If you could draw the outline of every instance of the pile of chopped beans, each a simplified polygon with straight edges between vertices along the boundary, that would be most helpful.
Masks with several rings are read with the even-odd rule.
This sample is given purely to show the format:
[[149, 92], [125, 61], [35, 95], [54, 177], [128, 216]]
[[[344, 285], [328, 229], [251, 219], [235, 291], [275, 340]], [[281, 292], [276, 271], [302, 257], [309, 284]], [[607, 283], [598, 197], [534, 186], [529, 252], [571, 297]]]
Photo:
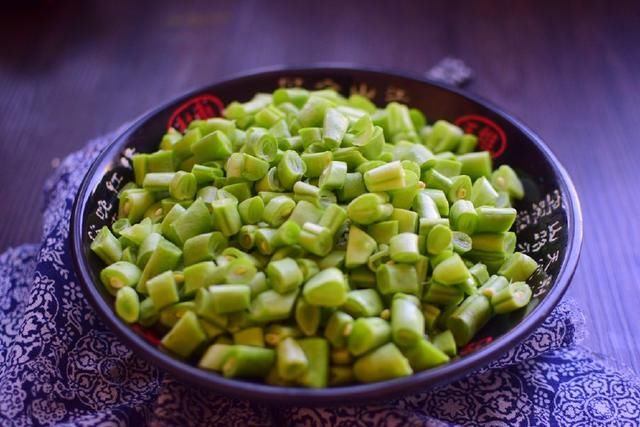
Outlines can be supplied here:
[[310, 91], [298, 88], [280, 89], [270, 94], [258, 94], [248, 102], [232, 102], [224, 111], [224, 117], [192, 121], [184, 134], [171, 128], [162, 138], [158, 151], [133, 156], [134, 179], [120, 191], [118, 220], [101, 230], [90, 247], [107, 265], [100, 273], [101, 284], [115, 297], [114, 310], [123, 321], [152, 329], [162, 336], [160, 347], [173, 355], [230, 378], [263, 379], [267, 384], [318, 388], [379, 381], [406, 376], [450, 362], [492, 317], [524, 308], [533, 294], [526, 281], [538, 267], [534, 259], [515, 251], [516, 235], [511, 230], [517, 214], [511, 203], [524, 196], [522, 182], [507, 164], [494, 169], [489, 152], [476, 150], [476, 137], [443, 120], [428, 124], [421, 111], [393, 102], [380, 109], [359, 94], [346, 98], [332, 90]]

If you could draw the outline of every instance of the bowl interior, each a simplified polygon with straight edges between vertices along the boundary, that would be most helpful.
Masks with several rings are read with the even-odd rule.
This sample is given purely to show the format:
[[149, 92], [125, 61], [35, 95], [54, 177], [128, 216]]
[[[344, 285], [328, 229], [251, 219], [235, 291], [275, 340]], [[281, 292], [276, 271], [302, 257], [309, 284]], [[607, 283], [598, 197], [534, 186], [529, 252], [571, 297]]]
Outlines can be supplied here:
[[[564, 291], [574, 270], [580, 243], [579, 209], [573, 188], [562, 168], [536, 137], [510, 117], [483, 103], [449, 88], [415, 79], [381, 72], [331, 68], [266, 72], [231, 80], [199, 90], [174, 101], [144, 116], [102, 153], [90, 171], [79, 194], [74, 214], [73, 241], [78, 272], [88, 297], [106, 321], [137, 351], [158, 364], [192, 381], [241, 396], [293, 402], [312, 394], [323, 403], [344, 399], [355, 400], [374, 397], [384, 397], [417, 389], [424, 389], [449, 381], [496, 358], [523, 338], [540, 323], [557, 302]], [[170, 125], [182, 130], [192, 119], [218, 116], [226, 104], [234, 100], [247, 101], [257, 92], [271, 92], [280, 86], [300, 86], [311, 89], [334, 88], [344, 94], [358, 93], [371, 98], [378, 106], [393, 101], [403, 102], [424, 112], [429, 122], [442, 119], [456, 123], [466, 131], [478, 135], [480, 148], [490, 151], [496, 165], [507, 163], [515, 169], [523, 180], [527, 196], [515, 206], [519, 212], [515, 227], [518, 237], [518, 250], [525, 252], [538, 261], [541, 267], [530, 281], [535, 296], [528, 307], [513, 314], [494, 317], [473, 342], [463, 349], [461, 358], [443, 367], [420, 373], [409, 378], [364, 386], [344, 387], [354, 393], [316, 390], [291, 390], [222, 379], [215, 374], [203, 371], [171, 358], [154, 348], [144, 330], [130, 328], [116, 318], [111, 309], [113, 299], [100, 284], [99, 275], [102, 263], [89, 249], [90, 242], [100, 228], [113, 222], [117, 214], [117, 191], [133, 177], [129, 159], [134, 153], [155, 151], [164, 132]]]

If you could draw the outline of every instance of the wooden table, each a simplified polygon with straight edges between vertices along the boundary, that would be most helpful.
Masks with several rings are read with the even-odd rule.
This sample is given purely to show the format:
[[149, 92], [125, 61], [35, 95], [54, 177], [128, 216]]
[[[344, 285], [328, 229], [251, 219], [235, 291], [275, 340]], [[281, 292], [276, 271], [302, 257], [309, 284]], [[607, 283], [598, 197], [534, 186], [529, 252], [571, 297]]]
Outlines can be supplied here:
[[320, 61], [349, 62], [421, 73], [445, 56], [462, 57], [477, 73], [468, 90], [491, 100], [524, 121], [546, 141], [572, 175], [582, 200], [585, 236], [582, 258], [569, 293], [584, 309], [590, 330], [586, 345], [640, 370], [640, 219], [640, 193], [639, 186], [640, 142], [636, 133], [640, 119], [640, 6], [637, 2], [463, 1], [409, 2], [274, 1], [228, 1], [192, 3], [176, 2], [147, 2], [33, 1], [4, 6], [0, 19], [0, 184], [0, 249], [40, 239], [41, 184], [60, 158], [83, 145], [90, 138], [113, 129], [154, 106], [185, 91], [232, 74], [267, 65], [288, 64], [305, 65]]

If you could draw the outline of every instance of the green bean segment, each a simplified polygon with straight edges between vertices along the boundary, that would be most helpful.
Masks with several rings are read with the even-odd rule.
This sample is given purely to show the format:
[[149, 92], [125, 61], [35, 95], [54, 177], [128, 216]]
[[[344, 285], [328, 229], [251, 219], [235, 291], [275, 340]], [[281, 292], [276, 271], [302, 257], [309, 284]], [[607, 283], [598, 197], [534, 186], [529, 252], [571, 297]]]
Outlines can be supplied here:
[[291, 338], [286, 338], [278, 344], [276, 354], [278, 374], [283, 378], [289, 380], [293, 380], [297, 378], [307, 371], [309, 362], [303, 350], [295, 340]]
[[280, 88], [271, 93], [259, 93], [247, 100], [229, 102], [220, 117], [192, 119], [183, 132], [170, 127], [159, 139], [158, 151], [132, 155], [133, 179], [118, 192], [117, 214], [112, 223], [97, 230], [90, 247], [96, 262], [103, 262], [98, 283], [112, 296], [114, 313], [125, 323], [159, 332], [163, 351], [229, 378], [256, 380], [279, 386], [320, 388], [388, 380], [444, 365], [477, 336], [490, 318], [526, 309], [532, 300], [531, 277], [537, 278], [538, 262], [525, 252], [516, 252], [516, 201], [523, 198], [525, 188], [516, 171], [505, 163], [495, 168], [489, 151], [476, 151], [479, 138], [444, 120], [429, 121], [421, 111], [394, 101], [380, 109], [362, 94], [345, 97], [331, 89]]
[[348, 348], [351, 353], [357, 357], [390, 341], [391, 337], [391, 327], [386, 320], [376, 317], [371, 317], [367, 318], [360, 318], [355, 321], [348, 339]]
[[133, 323], [139, 320], [138, 319], [140, 310], [140, 304], [138, 295], [133, 288], [125, 287], [118, 290], [116, 294], [115, 307], [116, 312], [121, 319], [128, 323]]
[[412, 374], [413, 370], [408, 360], [393, 343], [388, 343], [357, 359], [354, 365], [354, 375], [357, 380], [364, 383], [374, 382], [407, 376]]
[[532, 291], [528, 284], [524, 282], [515, 282], [510, 284], [505, 288], [494, 294], [491, 298], [491, 304], [495, 313], [500, 314], [508, 313], [523, 307], [527, 305], [531, 299], [532, 295]]
[[391, 308], [391, 325], [393, 341], [399, 346], [403, 347], [414, 345], [423, 337], [425, 330], [425, 323], [419, 300], [414, 296], [398, 293], [393, 298]]

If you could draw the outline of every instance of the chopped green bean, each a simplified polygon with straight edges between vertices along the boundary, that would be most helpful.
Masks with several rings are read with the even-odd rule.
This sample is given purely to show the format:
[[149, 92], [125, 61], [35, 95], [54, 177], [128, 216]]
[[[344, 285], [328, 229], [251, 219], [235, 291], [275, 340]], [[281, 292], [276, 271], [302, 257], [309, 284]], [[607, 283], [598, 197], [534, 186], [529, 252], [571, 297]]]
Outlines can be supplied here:
[[273, 94], [273, 101], [276, 106], [285, 102], [290, 102], [296, 106], [299, 107], [303, 106], [309, 97], [309, 93], [307, 90], [300, 88], [281, 88], [276, 90]]
[[471, 236], [472, 240], [472, 251], [478, 253], [489, 253], [506, 254], [510, 255], [514, 252], [516, 239], [515, 233], [511, 232], [507, 232], [505, 233], [476, 233]]
[[173, 152], [169, 150], [161, 150], [154, 153], [147, 155], [147, 171], [151, 173], [158, 172], [175, 172], [175, 161]]
[[249, 308], [250, 302], [250, 297], [251, 289], [246, 285], [215, 285], [209, 287], [209, 294], [210, 293], [213, 307], [216, 313], [223, 314], [235, 312]]
[[[300, 266], [305, 276], [311, 277], [319, 271], [332, 267], [342, 268], [344, 265], [345, 251], [341, 250], [336, 250], [323, 257], [314, 257], [314, 260], [309, 260], [316, 264], [310, 266], [309, 272], [304, 272], [304, 267]], [[292, 248], [297, 252], [293, 254], [297, 258], [310, 255], [301, 246], [293, 246]]]
[[442, 191], [447, 195], [453, 184], [450, 178], [443, 174], [432, 168], [426, 171], [422, 174], [421, 179], [426, 184], [427, 188], [438, 189]]
[[411, 375], [413, 371], [407, 359], [393, 343], [388, 343], [359, 358], [353, 366], [355, 378], [359, 381], [365, 383], [381, 381]]
[[[254, 184], [255, 190], [260, 193], [263, 192], [279, 192], [285, 190], [280, 183], [277, 173], [277, 167], [271, 167], [268, 171], [266, 175], [259, 180]], [[267, 202], [263, 197], [263, 202]]]
[[371, 224], [388, 218], [393, 213], [393, 205], [389, 204], [386, 197], [379, 193], [367, 193], [357, 197], [348, 204], [347, 209], [347, 215], [354, 223], [365, 225]]
[[226, 359], [233, 347], [232, 345], [224, 344], [212, 344], [207, 350], [199, 361], [198, 366], [205, 369], [221, 372]]
[[169, 332], [165, 335], [161, 341], [163, 346], [178, 356], [185, 359], [189, 357], [198, 347], [206, 341], [207, 337], [200, 324], [195, 313], [189, 311], [182, 316]]
[[525, 281], [535, 272], [538, 267], [537, 262], [527, 255], [520, 252], [515, 252], [508, 258], [498, 271], [499, 274], [513, 281]]
[[494, 295], [507, 287], [509, 283], [509, 280], [502, 276], [497, 275], [493, 275], [481, 286], [479, 290], [481, 294], [491, 299]]
[[319, 187], [324, 190], [333, 190], [341, 188], [344, 186], [347, 174], [347, 163], [340, 161], [331, 161], [322, 172], [319, 178]]
[[358, 196], [366, 192], [363, 176], [360, 172], [353, 172], [351, 173], [347, 173], [345, 179], [344, 184], [342, 188], [337, 189], [338, 199], [342, 202], [349, 202]]
[[453, 255], [444, 260], [435, 267], [433, 271], [433, 279], [436, 281], [445, 285], [452, 285], [461, 283], [471, 276], [461, 257], [457, 254], [453, 254]]
[[324, 330], [324, 335], [331, 344], [333, 346], [337, 348], [342, 348], [346, 346], [348, 338], [352, 331], [354, 320], [352, 316], [342, 311], [335, 311], [330, 317]]
[[377, 317], [363, 317], [355, 320], [353, 324], [352, 330], [348, 337], [348, 350], [355, 356], [360, 356], [390, 341], [391, 337], [391, 327], [387, 321]]
[[107, 226], [103, 226], [91, 244], [91, 250], [97, 255], [107, 264], [111, 264], [120, 260], [122, 256], [122, 247], [120, 243], [117, 239], [111, 232]]
[[469, 176], [473, 180], [483, 177], [489, 178], [491, 176], [492, 168], [492, 161], [490, 153], [487, 151], [480, 151], [459, 155], [458, 159], [462, 164], [462, 168], [461, 173]]
[[390, 220], [398, 221], [398, 233], [415, 233], [418, 228], [418, 222], [419, 218], [417, 213], [406, 209], [394, 208], [392, 213], [390, 217]]
[[471, 191], [470, 200], [474, 206], [478, 207], [485, 206], [496, 206], [497, 201], [499, 195], [486, 177], [482, 176], [475, 181], [472, 187]]
[[231, 284], [249, 284], [257, 273], [257, 269], [253, 260], [248, 257], [242, 256], [244, 257], [239, 257], [230, 261], [224, 266], [225, 276], [224, 283]]
[[406, 184], [405, 177], [405, 171], [400, 161], [396, 161], [371, 169], [364, 173], [364, 180], [366, 188], [371, 192], [377, 192], [398, 190], [404, 188]]
[[230, 378], [261, 378], [267, 375], [275, 361], [275, 351], [271, 349], [242, 345], [233, 345], [229, 351], [222, 366], [222, 372], [225, 377]]
[[329, 379], [328, 384], [331, 386], [337, 386], [346, 385], [354, 382], [355, 378], [353, 370], [350, 366], [330, 366], [329, 371]]
[[169, 233], [168, 237], [175, 243], [182, 246], [189, 238], [211, 231], [212, 227], [211, 218], [209, 211], [202, 199], [197, 199], [194, 203], [172, 222], [168, 226]]
[[378, 316], [383, 311], [384, 306], [379, 294], [375, 289], [360, 289], [356, 290], [353, 290], [348, 293], [347, 298], [341, 309], [353, 317], [369, 317]]
[[192, 295], [199, 289], [215, 284], [223, 283], [225, 277], [226, 271], [223, 267], [217, 266], [211, 261], [205, 261], [190, 265], [184, 268], [184, 284], [183, 291], [186, 296]]
[[239, 345], [245, 345], [257, 347], [265, 347], [264, 336], [264, 330], [260, 327], [248, 327], [250, 328], [243, 329], [233, 333], [234, 344]]
[[366, 263], [370, 256], [377, 249], [377, 243], [372, 237], [357, 227], [352, 225], [349, 230], [349, 233], [345, 261], [346, 268], [350, 269]]
[[411, 346], [417, 344], [420, 339], [423, 338], [425, 330], [425, 323], [419, 300], [415, 296], [398, 293], [394, 295], [391, 308], [391, 326], [392, 336], [394, 343], [401, 347]]
[[457, 304], [464, 299], [464, 292], [457, 287], [453, 286], [444, 285], [436, 282], [432, 282], [426, 287], [422, 300], [428, 303], [449, 306], [453, 304]]
[[426, 241], [426, 245], [427, 253], [431, 255], [437, 255], [450, 248], [452, 244], [453, 240], [453, 234], [450, 228], [444, 225], [436, 224], [428, 233]]
[[199, 262], [212, 260], [229, 244], [227, 239], [221, 232], [211, 232], [194, 236], [186, 240], [183, 247], [184, 263], [188, 266]]
[[122, 261], [118, 261], [104, 268], [100, 273], [100, 280], [108, 291], [114, 296], [120, 288], [135, 286], [139, 281], [141, 274], [141, 270], [133, 263]]
[[298, 343], [292, 338], [286, 338], [277, 345], [276, 355], [278, 374], [283, 378], [289, 380], [293, 380], [305, 373], [308, 368], [309, 363], [304, 352]]
[[165, 307], [179, 301], [178, 289], [172, 271], [167, 271], [149, 279], [146, 283], [146, 288], [153, 303], [157, 310], [160, 310]]
[[226, 160], [232, 153], [232, 149], [231, 142], [227, 136], [221, 131], [217, 130], [203, 137], [191, 145], [191, 149], [197, 162], [201, 163], [212, 160]]
[[481, 206], [476, 209], [477, 217], [475, 232], [480, 233], [487, 232], [496, 233], [507, 232], [511, 227], [515, 221], [517, 213], [515, 209], [511, 208], [500, 208], [485, 206]]
[[276, 231], [274, 237], [276, 241], [279, 245], [286, 245], [282, 250], [290, 249], [294, 247], [293, 245], [297, 244], [300, 236], [301, 228], [297, 223], [291, 220], [286, 220]]
[[390, 251], [390, 256], [393, 261], [401, 263], [416, 263], [420, 255], [418, 240], [418, 235], [414, 233], [400, 233], [390, 239], [389, 243]]
[[252, 318], [257, 322], [265, 322], [288, 319], [291, 315], [298, 292], [294, 291], [288, 294], [282, 295], [273, 290], [266, 290], [255, 297], [251, 302], [250, 313]]
[[297, 340], [298, 345], [302, 348], [308, 361], [308, 368], [304, 374], [296, 380], [302, 386], [313, 388], [325, 388], [328, 382], [329, 358], [329, 346], [327, 340], [313, 337], [315, 338], [308, 338]]
[[491, 304], [495, 313], [498, 314], [502, 314], [511, 312], [526, 306], [530, 302], [532, 295], [532, 291], [528, 284], [524, 282], [513, 282], [503, 289], [495, 293], [491, 298]]
[[457, 349], [456, 344], [453, 333], [449, 330], [446, 330], [438, 334], [433, 337], [433, 343], [437, 348], [448, 356], [453, 357], [457, 354]]
[[275, 238], [277, 230], [269, 228], [258, 228], [254, 233], [255, 245], [259, 252], [265, 255], [269, 255], [273, 254], [275, 250], [279, 245]]
[[390, 220], [386, 221], [382, 221], [377, 223], [371, 224], [367, 227], [367, 231], [370, 236], [374, 238], [377, 243], [382, 244], [389, 244], [392, 237], [397, 235], [399, 231], [399, 222], [395, 220]]
[[195, 164], [192, 169], [191, 172], [196, 178], [198, 185], [208, 184], [213, 182], [217, 178], [223, 177], [224, 173], [222, 169], [214, 167], [202, 165], [203, 164]]
[[489, 299], [483, 295], [479, 294], [469, 296], [459, 305], [447, 320], [447, 326], [453, 334], [457, 345], [462, 346], [468, 343], [473, 337], [488, 321], [492, 313]]
[[313, 305], [306, 302], [304, 298], [300, 298], [297, 302], [295, 309], [295, 318], [298, 328], [307, 336], [312, 336], [316, 334], [320, 325], [321, 317], [321, 310], [319, 306]]
[[496, 200], [495, 205], [498, 208], [508, 208], [512, 207], [511, 201], [511, 197], [509, 193], [504, 191], [500, 191]]
[[490, 277], [486, 265], [478, 263], [469, 268], [469, 270], [478, 285], [480, 286], [487, 282]]
[[303, 283], [303, 274], [295, 260], [289, 258], [285, 258], [280, 260], [270, 262], [266, 271], [271, 284], [272, 288], [281, 294], [285, 294], [297, 289]]
[[331, 151], [325, 151], [317, 153], [304, 153], [300, 156], [306, 166], [306, 171], [305, 175], [310, 178], [316, 178], [320, 177], [322, 173], [325, 169], [331, 163], [333, 156]]
[[466, 200], [458, 200], [451, 206], [450, 217], [451, 225], [454, 230], [463, 232], [469, 235], [474, 234], [478, 221], [478, 213], [471, 202]]
[[403, 350], [404, 354], [413, 370], [417, 372], [439, 366], [450, 361], [449, 356], [435, 345], [423, 337], [413, 345]]
[[346, 133], [350, 121], [336, 108], [332, 108], [327, 110], [324, 117], [323, 130], [324, 142], [326, 146], [333, 149], [334, 148], [339, 147]]
[[247, 153], [265, 161], [271, 163], [277, 157], [278, 146], [276, 138], [264, 128], [252, 127], [246, 132], [246, 141], [243, 150]]
[[303, 162], [298, 153], [292, 150], [287, 150], [278, 164], [277, 169], [277, 175], [280, 183], [286, 190], [290, 190], [296, 182], [300, 180], [306, 170], [306, 164]]
[[466, 134], [461, 137], [460, 142], [456, 151], [457, 154], [464, 154], [469, 153], [474, 151], [477, 145], [478, 141], [476, 136], [472, 134]]
[[192, 301], [185, 301], [175, 304], [171, 305], [162, 309], [159, 313], [159, 322], [166, 327], [170, 327], [174, 326], [177, 322], [186, 312], [195, 310], [195, 303]]
[[[323, 210], [306, 200], [301, 200], [296, 205], [289, 217], [289, 220], [296, 222], [301, 227], [307, 222], [320, 225], [324, 227], [330, 224], [321, 224], [319, 223], [323, 215]], [[331, 220], [331, 222], [332, 228], [336, 225]], [[328, 217], [326, 221], [330, 220]], [[331, 230], [329, 230], [330, 234]]]
[[318, 256], [327, 256], [331, 250], [333, 243], [333, 236], [331, 232], [328, 228], [309, 222], [305, 222], [300, 232], [299, 243], [304, 249]]
[[437, 156], [433, 158], [428, 160], [426, 166], [430, 167], [434, 170], [447, 177], [451, 178], [460, 174], [462, 166], [461, 162], [455, 160], [455, 156], [452, 156], [452, 158], [443, 158], [443, 154], [450, 154], [450, 152], [447, 152], [436, 155]]
[[303, 295], [306, 301], [311, 304], [328, 307], [337, 307], [343, 304], [347, 298], [348, 287], [343, 274], [338, 268], [328, 268], [318, 273], [306, 282], [303, 289]]
[[217, 200], [211, 203], [211, 207], [215, 226], [223, 235], [228, 237], [237, 233], [240, 229], [242, 225], [242, 221], [238, 209], [237, 201], [230, 199], [224, 199], [220, 200]]
[[136, 288], [139, 293], [147, 293], [146, 282], [151, 278], [158, 275], [163, 272], [171, 270], [177, 266], [182, 256], [182, 251], [167, 240], [162, 239], [153, 251], [145, 265], [137, 285]]
[[269, 201], [264, 208], [263, 215], [263, 220], [273, 227], [277, 227], [284, 223], [291, 214], [296, 205], [295, 201], [285, 196], [278, 196]]
[[468, 234], [458, 231], [454, 231], [452, 234], [452, 243], [454, 252], [462, 255], [470, 251], [472, 247], [472, 242], [471, 238]]
[[140, 306], [139, 296], [133, 288], [127, 286], [119, 289], [116, 294], [115, 305], [115, 310], [119, 317], [128, 323], [134, 323], [138, 321]]
[[387, 263], [380, 266], [377, 270], [378, 289], [382, 295], [390, 295], [399, 292], [418, 295], [420, 287], [418, 280], [416, 269], [414, 266], [407, 264], [391, 264]]
[[524, 191], [522, 183], [513, 169], [507, 165], [501, 165], [498, 169], [492, 172], [491, 177], [491, 183], [498, 192], [503, 191], [507, 192], [512, 197], [516, 199], [522, 199], [524, 196]]
[[412, 207], [414, 211], [418, 214], [421, 219], [426, 219], [433, 220], [440, 219], [441, 217], [435, 201], [433, 199], [426, 191], [422, 191], [417, 194]]

